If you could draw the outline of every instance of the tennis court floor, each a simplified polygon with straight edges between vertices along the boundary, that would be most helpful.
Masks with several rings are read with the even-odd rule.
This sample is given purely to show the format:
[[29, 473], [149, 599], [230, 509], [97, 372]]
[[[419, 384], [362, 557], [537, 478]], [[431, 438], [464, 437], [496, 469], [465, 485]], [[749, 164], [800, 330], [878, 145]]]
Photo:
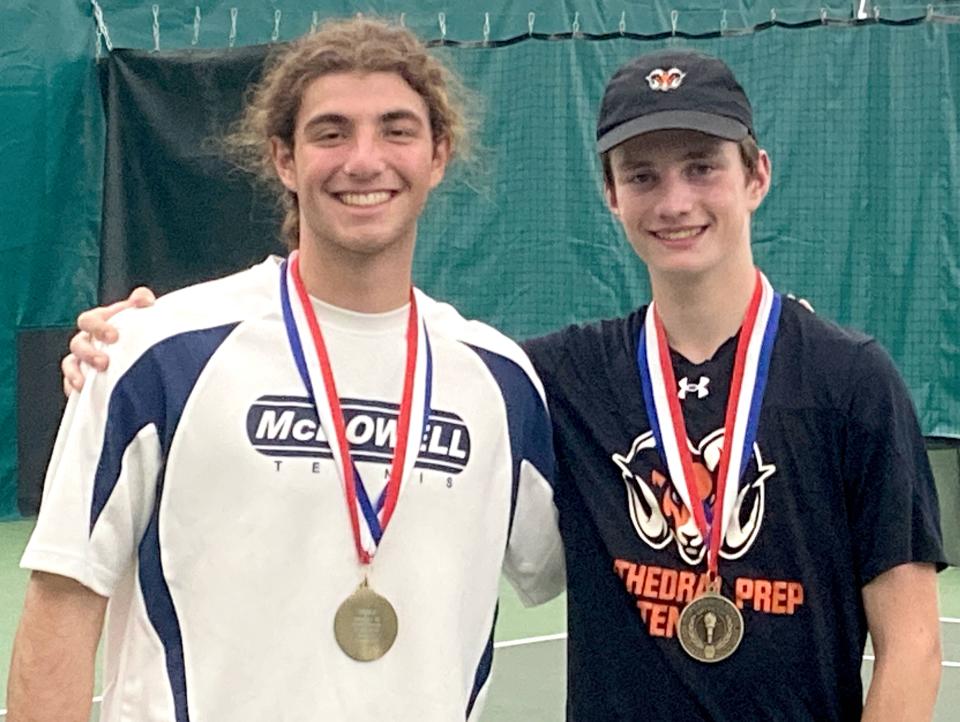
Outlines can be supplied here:
[[[501, 608], [496, 635], [496, 648], [491, 685], [482, 722], [559, 722], [563, 720], [565, 689], [565, 600], [561, 598], [541, 607], [524, 609], [509, 585], [502, 583]], [[27, 575], [16, 567], [33, 522], [0, 523], [0, 722], [5, 722], [5, 690], [11, 645], [22, 602]], [[960, 707], [960, 568], [949, 568], [939, 578], [944, 667], [934, 722], [949, 722], [956, 719], [956, 712]], [[866, 686], [872, 671], [872, 655], [868, 647], [862, 673]], [[98, 720], [96, 704], [91, 722]]]

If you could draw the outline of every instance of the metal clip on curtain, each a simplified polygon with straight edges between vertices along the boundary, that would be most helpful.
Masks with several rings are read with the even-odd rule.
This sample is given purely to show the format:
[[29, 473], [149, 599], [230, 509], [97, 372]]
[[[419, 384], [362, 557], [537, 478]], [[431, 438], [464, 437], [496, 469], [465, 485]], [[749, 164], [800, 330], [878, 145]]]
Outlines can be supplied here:
[[282, 11], [280, 9], [276, 9], [274, 13], [274, 26], [273, 31], [271, 35], [271, 41], [275, 43], [279, 40], [280, 32], [280, 27], [282, 15]]
[[96, 27], [97, 44], [96, 47], [96, 57], [99, 58], [101, 51], [100, 45], [102, 41], [108, 52], [113, 51], [113, 46], [107, 26], [104, 18], [102, 9], [96, 0], [91, 0]]
[[201, 21], [201, 11], [200, 6], [195, 6], [195, 12], [193, 26], [193, 34], [191, 44], [195, 46], [199, 43], [199, 37]]
[[235, 45], [237, 36], [237, 28], [238, 8], [233, 6], [230, 10], [231, 22], [230, 30], [228, 40], [228, 47], [232, 49]]

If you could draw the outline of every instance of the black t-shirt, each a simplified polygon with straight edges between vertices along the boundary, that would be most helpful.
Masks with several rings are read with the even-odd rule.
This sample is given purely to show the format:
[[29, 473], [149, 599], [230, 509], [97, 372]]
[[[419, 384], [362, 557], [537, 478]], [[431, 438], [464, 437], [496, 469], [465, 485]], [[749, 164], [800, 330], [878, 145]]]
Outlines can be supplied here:
[[[740, 484], [740, 504], [724, 537], [719, 564], [724, 594], [742, 609], [745, 634], [739, 649], [728, 659], [708, 665], [686, 656], [675, 635], [678, 611], [703, 588], [706, 566], [703, 545], [655, 447], [646, 414], [636, 361], [637, 342], [645, 307], [624, 318], [566, 330], [524, 344], [543, 381], [553, 419], [558, 468], [556, 493], [568, 572], [568, 718], [577, 722], [627, 720], [859, 720], [862, 707], [860, 667], [867, 630], [860, 588], [886, 569], [910, 561], [944, 563], [935, 488], [913, 406], [890, 358], [875, 341], [822, 320], [792, 300], [784, 300], [753, 452]], [[693, 364], [674, 352], [672, 360], [697, 475], [706, 488], [715, 488], [725, 408], [736, 347], [734, 336], [703, 364]]]

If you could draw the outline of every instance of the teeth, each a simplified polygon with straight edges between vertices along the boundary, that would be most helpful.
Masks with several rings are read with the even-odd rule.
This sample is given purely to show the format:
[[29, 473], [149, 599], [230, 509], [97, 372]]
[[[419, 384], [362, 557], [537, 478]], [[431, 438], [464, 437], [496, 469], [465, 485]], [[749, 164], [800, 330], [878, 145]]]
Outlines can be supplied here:
[[698, 234], [703, 229], [697, 228], [691, 229], [668, 232], [657, 232], [657, 236], [667, 240], [680, 240], [692, 237]]
[[345, 193], [339, 194], [339, 199], [347, 205], [358, 206], [370, 206], [379, 204], [387, 201], [390, 197], [390, 193], [385, 191], [380, 192], [362, 193]]

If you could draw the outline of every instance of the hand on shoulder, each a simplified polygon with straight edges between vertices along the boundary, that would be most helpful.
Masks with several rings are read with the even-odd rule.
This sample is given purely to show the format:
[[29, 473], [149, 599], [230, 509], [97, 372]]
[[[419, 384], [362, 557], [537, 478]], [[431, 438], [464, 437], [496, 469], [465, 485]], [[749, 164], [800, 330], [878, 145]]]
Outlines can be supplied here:
[[118, 330], [109, 320], [118, 313], [128, 308], [142, 308], [152, 306], [157, 298], [148, 287], [138, 287], [132, 291], [128, 298], [109, 305], [86, 310], [79, 315], [77, 321], [78, 333], [73, 336], [69, 344], [70, 352], [61, 361], [64, 393], [67, 397], [75, 390], [80, 391], [85, 383], [81, 364], [85, 363], [100, 371], [105, 371], [109, 364], [109, 355], [95, 346], [96, 341], [105, 344], [115, 343], [118, 338]]

